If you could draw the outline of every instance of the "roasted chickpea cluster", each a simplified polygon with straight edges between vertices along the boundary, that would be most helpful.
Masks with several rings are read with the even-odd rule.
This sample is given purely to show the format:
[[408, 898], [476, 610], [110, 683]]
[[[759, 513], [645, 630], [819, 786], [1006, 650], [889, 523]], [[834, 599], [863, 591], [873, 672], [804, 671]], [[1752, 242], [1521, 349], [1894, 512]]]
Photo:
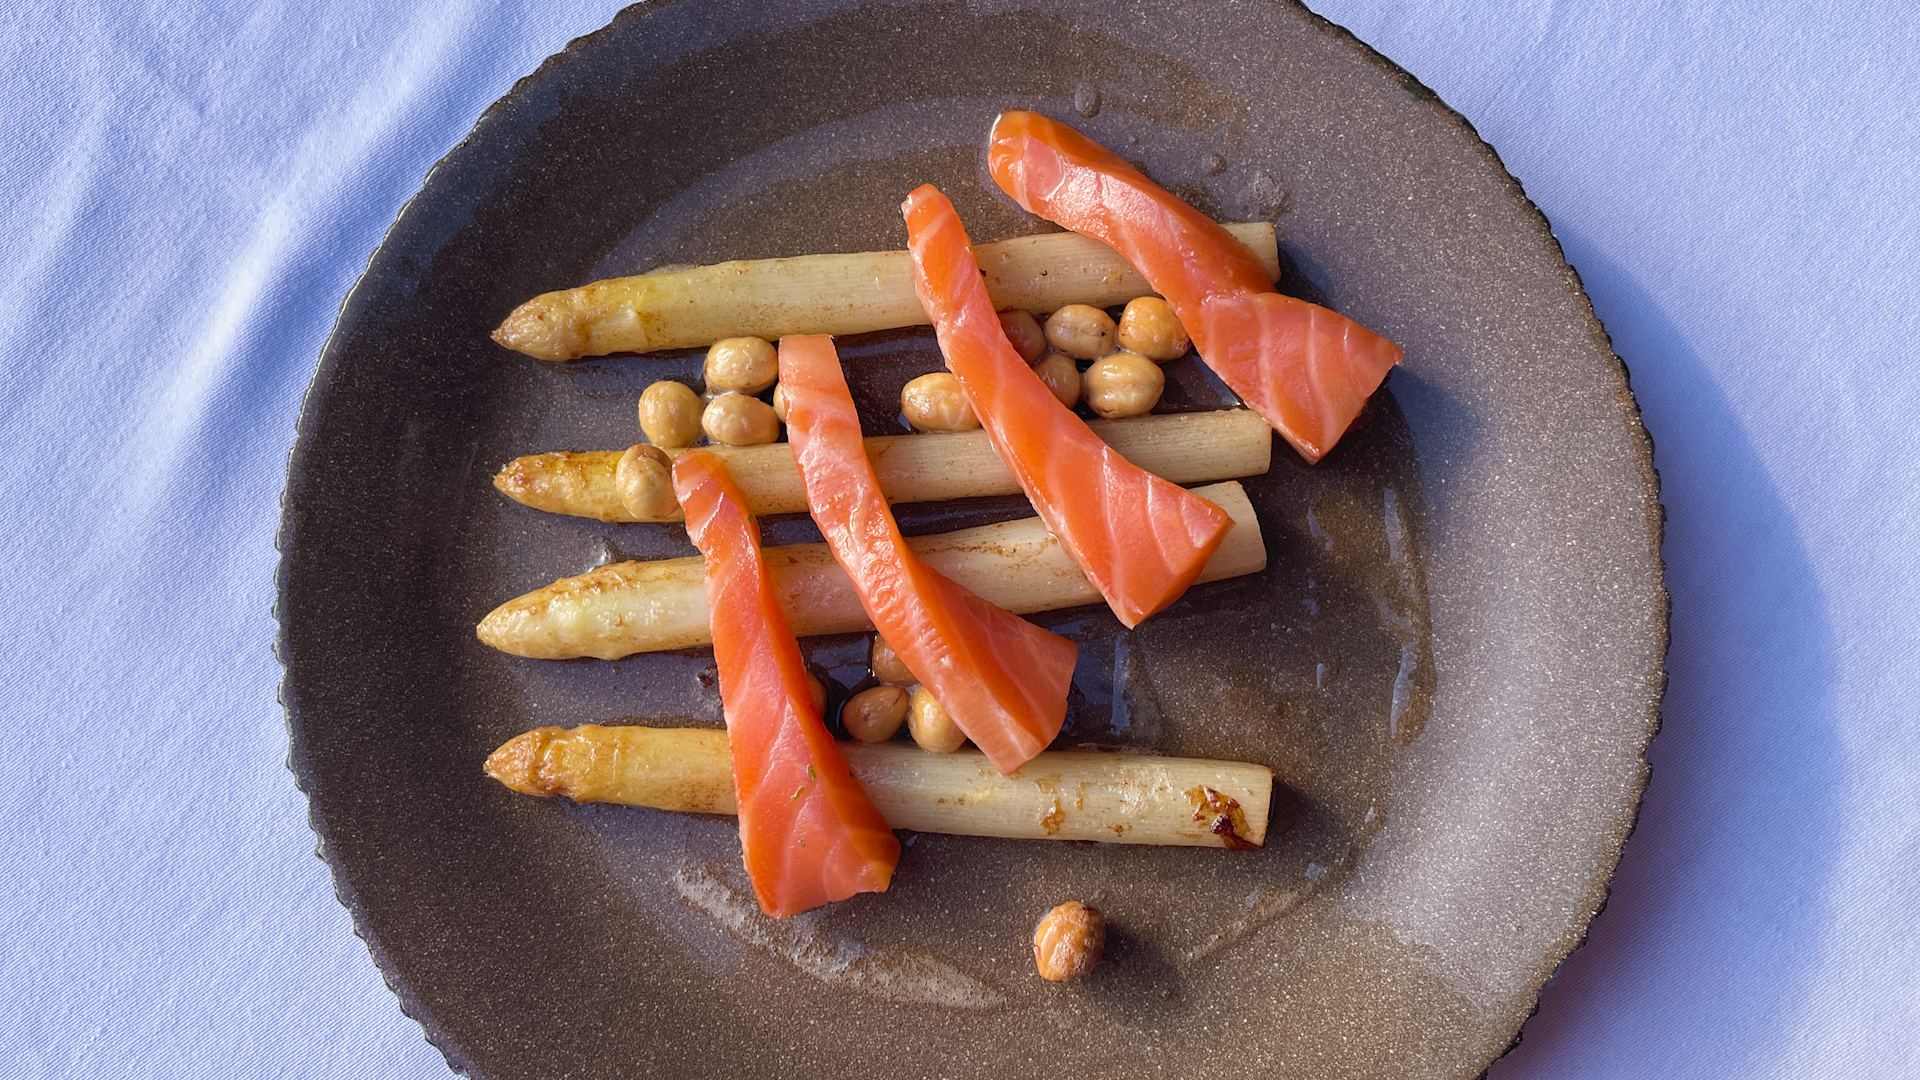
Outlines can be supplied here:
[[[1128, 303], [1117, 321], [1107, 311], [1085, 304], [1068, 304], [1040, 319], [1032, 312], [1013, 308], [999, 313], [999, 321], [1010, 345], [1060, 403], [1108, 419], [1145, 415], [1158, 405], [1166, 384], [1159, 365], [1186, 354], [1191, 339], [1164, 299], [1146, 295]], [[706, 441], [723, 446], [752, 446], [778, 442], [787, 419], [787, 400], [778, 382], [778, 352], [775, 344], [758, 337], [733, 337], [713, 343], [703, 363], [704, 393], [683, 382], [664, 380], [649, 385], [638, 400], [638, 419], [647, 444], [633, 446], [621, 459], [616, 481], [622, 502], [635, 517], [652, 521], [671, 514], [671, 457], [664, 453]], [[903, 387], [900, 400], [901, 417], [917, 432], [965, 432], [982, 427], [958, 378], [945, 371], [918, 376]], [[939, 704], [927, 696], [926, 722], [912, 728], [923, 745], [940, 746], [952, 739], [933, 719]], [[877, 694], [863, 709], [886, 696]], [[912, 680], [889, 685], [912, 687]]]
[[917, 746], [931, 753], [951, 754], [966, 744], [967, 738], [929, 689], [917, 683], [917, 678], [880, 634], [873, 635], [870, 650], [870, 667], [879, 684], [854, 694], [841, 709], [841, 721], [850, 736], [863, 742], [876, 743], [892, 740], [904, 724]]
[[[1144, 295], [1128, 303], [1117, 321], [1107, 311], [1085, 304], [1066, 305], [1041, 320], [1029, 311], [1014, 309], [998, 312], [1000, 324], [1013, 350], [1028, 364], [1056, 399], [1069, 408], [1083, 405], [1097, 417], [1112, 419], [1145, 415], [1160, 403], [1166, 380], [1158, 365], [1183, 357], [1190, 346], [1190, 338], [1164, 298]], [[902, 389], [901, 415], [915, 431], [967, 431], [981, 426], [955, 376], [941, 372], [915, 378]]]
[[[784, 402], [777, 387], [778, 355], [774, 344], [758, 337], [736, 337], [718, 341], [709, 348], [703, 364], [704, 393], [685, 383], [672, 380], [655, 381], [638, 398], [638, 421], [649, 446], [668, 451], [691, 447], [703, 438], [725, 447], [759, 445], [778, 441], [784, 418]], [[642, 499], [641, 477], [653, 475], [635, 457], [637, 447], [623, 458], [617, 480], [623, 501], [638, 516], [635, 499]], [[670, 475], [671, 458], [660, 453], [661, 464]], [[770, 388], [773, 392], [771, 404], [763, 398]]]

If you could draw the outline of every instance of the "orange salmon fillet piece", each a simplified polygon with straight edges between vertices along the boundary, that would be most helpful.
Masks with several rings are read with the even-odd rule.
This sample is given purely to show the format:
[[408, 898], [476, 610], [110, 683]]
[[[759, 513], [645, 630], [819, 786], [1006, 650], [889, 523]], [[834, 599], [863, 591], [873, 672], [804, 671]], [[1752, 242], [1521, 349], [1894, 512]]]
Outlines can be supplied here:
[[1219, 507], [1132, 464], [1092, 433], [1084, 421], [1058, 401], [1009, 344], [983, 283], [969, 239], [949, 200], [930, 184], [913, 191], [904, 204], [917, 292], [935, 328], [943, 354], [994, 446], [1048, 527], [1129, 628], [1176, 600], [1191, 584], [1233, 524]]
[[984, 600], [924, 564], [904, 542], [865, 451], [858, 416], [830, 336], [786, 336], [779, 342], [779, 372], [787, 407], [789, 437], [813, 518], [852, 582], [873, 625], [1000, 773], [1009, 775], [1052, 742], [1063, 724], [1078, 646]]
[[1341, 437], [1402, 354], [1400, 347], [1336, 312], [1278, 293], [1253, 255], [1218, 224], [1152, 182], [1123, 160], [1072, 128], [1030, 111], [1010, 110], [998, 116], [989, 136], [988, 167], [998, 185], [1028, 211], [1114, 247], [1168, 302], [1188, 332], [1202, 360], [1310, 462], [1319, 461]]
[[690, 451], [676, 458], [672, 475], [689, 534], [705, 558], [705, 586], [712, 618], [714, 647], [733, 767], [744, 861], [762, 911], [779, 919], [863, 892], [885, 892], [899, 856], [900, 844], [853, 775], [814, 706], [800, 651], [762, 560], [758, 527], [724, 464], [710, 452]]

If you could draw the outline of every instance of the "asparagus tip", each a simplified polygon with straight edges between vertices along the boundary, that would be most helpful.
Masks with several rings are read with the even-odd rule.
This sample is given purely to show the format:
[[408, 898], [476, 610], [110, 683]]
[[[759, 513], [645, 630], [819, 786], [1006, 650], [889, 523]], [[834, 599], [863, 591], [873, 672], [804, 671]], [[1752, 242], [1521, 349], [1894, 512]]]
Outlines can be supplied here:
[[488, 775], [519, 793], [540, 796], [549, 796], [554, 793], [543, 783], [539, 773], [539, 762], [546, 742], [562, 729], [549, 727], [533, 730], [514, 737], [494, 751], [486, 761], [485, 770]]
[[502, 493], [523, 503], [527, 501], [526, 496], [532, 485], [524, 458], [516, 458], [501, 468], [492, 481], [494, 487]]
[[562, 361], [578, 358], [582, 344], [578, 330], [564, 312], [555, 311], [550, 293], [527, 301], [516, 308], [490, 335], [493, 341], [504, 347], [541, 360]]

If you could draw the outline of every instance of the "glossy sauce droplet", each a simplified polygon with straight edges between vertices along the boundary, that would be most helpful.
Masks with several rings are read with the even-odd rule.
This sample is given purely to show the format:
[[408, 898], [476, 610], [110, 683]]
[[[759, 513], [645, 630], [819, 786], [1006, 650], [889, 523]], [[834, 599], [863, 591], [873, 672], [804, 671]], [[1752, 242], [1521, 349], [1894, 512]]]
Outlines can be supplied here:
[[1292, 207], [1292, 194], [1274, 177], [1264, 170], [1255, 170], [1248, 179], [1239, 197], [1239, 210], [1245, 220], [1273, 220], [1287, 213]]
[[1331, 533], [1322, 525], [1313, 509], [1309, 508], [1307, 515], [1307, 519], [1309, 535], [1318, 543], [1324, 551], [1331, 552], [1335, 546]]
[[1101, 106], [1101, 97], [1098, 88], [1091, 84], [1083, 82], [1076, 85], [1074, 93], [1074, 106], [1079, 115], [1085, 118], [1091, 118], [1097, 115]]
[[1393, 686], [1389, 718], [1389, 732], [1395, 738], [1403, 742], [1409, 741], [1419, 734], [1425, 716], [1411, 713], [1415, 694], [1414, 676], [1418, 666], [1418, 653], [1410, 642], [1402, 645], [1400, 663]]
[[1194, 809], [1193, 821], [1207, 823], [1208, 830], [1221, 838], [1224, 846], [1233, 851], [1255, 851], [1261, 846], [1247, 839], [1248, 828], [1245, 813], [1238, 801], [1210, 787], [1201, 785], [1187, 790], [1186, 794]]

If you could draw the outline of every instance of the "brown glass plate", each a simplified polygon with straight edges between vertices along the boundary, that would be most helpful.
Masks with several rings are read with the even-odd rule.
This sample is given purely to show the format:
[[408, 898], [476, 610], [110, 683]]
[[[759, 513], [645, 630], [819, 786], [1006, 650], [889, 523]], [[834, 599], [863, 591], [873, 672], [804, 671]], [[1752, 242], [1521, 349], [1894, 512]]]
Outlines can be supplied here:
[[[430, 175], [347, 300], [306, 402], [285, 498], [279, 612], [293, 765], [342, 900], [402, 1003], [456, 1068], [478, 1076], [1475, 1076], [1506, 1047], [1598, 906], [1639, 802], [1667, 638], [1656, 477], [1625, 374], [1543, 219], [1467, 124], [1404, 73], [1299, 6], [1261, 5], [686, 3], [635, 6], [522, 81]], [[650, 379], [694, 374], [694, 355], [547, 365], [498, 349], [486, 334], [517, 302], [547, 290], [667, 264], [904, 247], [898, 202], [917, 183], [939, 183], [982, 241], [1040, 229], [982, 186], [977, 152], [993, 114], [1015, 105], [1069, 119], [1211, 214], [1278, 222], [1290, 291], [1330, 305], [1402, 343], [1408, 355], [1358, 429], [1317, 468], [1278, 447], [1273, 472], [1248, 481], [1272, 561], [1261, 576], [1205, 586], [1130, 633], [1093, 607], [1040, 617], [1082, 645], [1065, 744], [1261, 761], [1280, 777], [1269, 845], [1254, 854], [908, 835], [894, 889], [775, 924], [752, 907], [730, 821], [517, 797], [480, 773], [488, 751], [529, 727], [615, 721], [720, 724], [710, 652], [556, 664], [505, 656], [478, 643], [472, 627], [496, 603], [610, 559], [690, 554], [683, 529], [547, 516], [501, 499], [488, 479], [511, 456], [552, 449], [620, 448], [637, 438], [633, 401]], [[1059, 987], [1033, 978], [1026, 937], [1039, 913], [1069, 897], [1095, 901], [1114, 922], [1107, 962], [1088, 981]], [[898, 385], [940, 363], [928, 331], [906, 329], [841, 342], [869, 428], [892, 431]], [[861, 685], [864, 639], [849, 635], [804, 643], [838, 699]], [[1022, 514], [1018, 499], [901, 509], [910, 533]], [[1219, 387], [1191, 359], [1174, 365], [1166, 409], [1217, 407]], [[769, 543], [814, 537], [798, 516], [765, 522]]]

